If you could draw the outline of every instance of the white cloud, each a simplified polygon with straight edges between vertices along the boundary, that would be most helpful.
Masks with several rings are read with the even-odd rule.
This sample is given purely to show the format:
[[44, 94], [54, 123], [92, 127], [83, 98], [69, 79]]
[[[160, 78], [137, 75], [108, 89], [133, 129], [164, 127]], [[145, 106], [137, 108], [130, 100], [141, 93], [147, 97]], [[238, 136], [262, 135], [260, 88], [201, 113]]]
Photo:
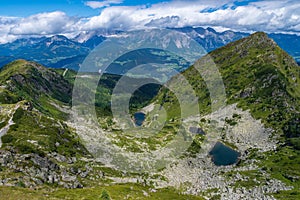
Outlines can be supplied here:
[[100, 15], [90, 18], [87, 23], [82, 24], [82, 29], [112, 28], [119, 29], [129, 29], [142, 28], [146, 26], [157, 27], [172, 27], [195, 26], [215, 26], [244, 31], [275, 31], [287, 29], [287, 30], [296, 32], [300, 30], [298, 25], [300, 22], [300, 16], [297, 14], [300, 13], [300, 2], [287, 0], [285, 1], [264, 1], [252, 3], [242, 6], [236, 6], [233, 1], [214, 1], [202, 0], [200, 1], [177, 1], [155, 4], [149, 7], [139, 6], [132, 7], [118, 6], [114, 6], [103, 9]]
[[17, 39], [17, 37], [13, 35], [9, 34], [11, 27], [19, 21], [21, 19], [14, 17], [0, 17], [0, 43], [4, 43], [13, 41], [13, 40]]
[[108, 1], [97, 2], [99, 7], [105, 5], [108, 7], [103, 8], [99, 15], [88, 18], [79, 18], [71, 17], [60, 11], [48, 13], [41, 13], [24, 18], [8, 17], [0, 17], [0, 42], [11, 41], [17, 38], [32, 35], [49, 35], [54, 34], [75, 35], [80, 32], [87, 31], [92, 31], [102, 29], [108, 29], [127, 30], [154, 27], [173, 27], [196, 26], [204, 26], [219, 27], [219, 29], [231, 29], [241, 31], [250, 31], [281, 32], [300, 33], [300, 2], [296, 0], [274, 0], [251, 2], [245, 5], [236, 5], [235, 0], [220, 0], [174, 1], [155, 4], [151, 6], [107, 6], [116, 3], [120, 3], [120, 0], [106, 0]]
[[123, 3], [123, 0], [106, 0], [102, 1], [89, 1], [85, 2], [85, 5], [90, 7], [94, 9], [100, 8], [107, 7], [113, 4], [119, 4]]
[[133, 7], [115, 6], [104, 9], [99, 16], [94, 17], [86, 24], [89, 28], [93, 27], [98, 28], [102, 27], [107, 28], [112, 28], [129, 29], [140, 28], [145, 26], [164, 27], [200, 26], [216, 26], [235, 29], [235, 30], [248, 31], [287, 31], [300, 32], [299, 26], [300, 22], [300, 18], [298, 13], [300, 13], [300, 2], [296, 1], [287, 0], [283, 1], [263, 1], [251, 3], [241, 6], [236, 6], [234, 1], [177, 1], [155, 4], [150, 7], [137, 6]]
[[41, 35], [58, 34], [70, 31], [73, 31], [69, 29], [74, 25], [75, 21], [76, 20], [68, 16], [65, 13], [58, 11], [55, 12], [46, 13], [42, 13], [30, 16], [29, 17], [20, 19], [17, 23], [12, 26], [11, 26], [9, 34], [16, 35]]
[[82, 23], [81, 26], [82, 30], [93, 30], [101, 28], [110, 29], [128, 30], [129, 29], [141, 28], [144, 27], [144, 21], [146, 17], [140, 14], [138, 10], [142, 7], [126, 7], [120, 6], [118, 7], [110, 7], [103, 10], [99, 16], [92, 17], [85, 22], [87, 23]]
[[76, 25], [80, 19], [73, 17], [67, 16], [64, 12], [56, 11], [57, 12], [41, 13], [24, 18], [10, 17], [6, 17], [0, 16], [0, 43], [10, 42], [16, 39], [26, 37], [34, 36], [53, 35], [57, 34], [70, 35], [74, 35], [80, 28]]

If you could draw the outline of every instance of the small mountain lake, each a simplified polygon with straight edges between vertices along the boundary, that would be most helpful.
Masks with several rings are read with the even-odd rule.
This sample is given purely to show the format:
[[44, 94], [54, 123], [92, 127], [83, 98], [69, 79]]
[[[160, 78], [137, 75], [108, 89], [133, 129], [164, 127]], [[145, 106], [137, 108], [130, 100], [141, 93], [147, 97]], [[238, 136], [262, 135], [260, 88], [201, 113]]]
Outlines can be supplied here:
[[142, 112], [138, 112], [134, 114], [134, 121], [136, 126], [141, 126], [143, 123], [145, 119], [146, 115]]
[[240, 153], [231, 148], [220, 142], [217, 142], [209, 153], [212, 157], [212, 161], [213, 161], [215, 165], [219, 166], [226, 165], [231, 165], [237, 163], [240, 155]]

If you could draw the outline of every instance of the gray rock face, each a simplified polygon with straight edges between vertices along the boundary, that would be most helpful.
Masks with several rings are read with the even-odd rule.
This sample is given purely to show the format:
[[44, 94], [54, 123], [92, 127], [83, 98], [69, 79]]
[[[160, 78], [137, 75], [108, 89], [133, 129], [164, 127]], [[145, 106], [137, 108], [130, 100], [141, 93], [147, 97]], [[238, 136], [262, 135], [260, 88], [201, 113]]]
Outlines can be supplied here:
[[11, 162], [12, 162], [13, 158], [12, 153], [8, 151], [6, 151], [0, 150], [0, 164], [2, 165], [6, 165]]
[[71, 176], [73, 175], [68, 174], [66, 170], [65, 169], [62, 173], [62, 177], [61, 175], [62, 179], [62, 181], [69, 182], [74, 182], [75, 181], [77, 177], [75, 176]]
[[206, 135], [205, 134], [205, 133], [201, 128], [197, 127], [190, 127], [189, 130], [189, 132], [196, 134]]
[[34, 161], [32, 162], [41, 168], [45, 168], [51, 170], [59, 170], [59, 166], [51, 161], [46, 157], [42, 157], [36, 154], [34, 154], [32, 158], [31, 156], [31, 160]]
[[[17, 186], [33, 188], [45, 184], [56, 184], [66, 188], [82, 188], [83, 184], [79, 181], [78, 177], [87, 178], [91, 169], [90, 170], [84, 169], [84, 170], [77, 167], [68, 167], [64, 166], [69, 163], [76, 163], [77, 159], [75, 158], [67, 158], [63, 156], [56, 153], [49, 154], [44, 157], [34, 153], [28, 154], [18, 154], [12, 150], [0, 150], [0, 170], [4, 170], [14, 172], [18, 172], [22, 175], [16, 178], [8, 178], [0, 176], [0, 185], [11, 186]], [[61, 162], [64, 161], [65, 165], [60, 165]], [[61, 161], [57, 163], [56, 161]]]

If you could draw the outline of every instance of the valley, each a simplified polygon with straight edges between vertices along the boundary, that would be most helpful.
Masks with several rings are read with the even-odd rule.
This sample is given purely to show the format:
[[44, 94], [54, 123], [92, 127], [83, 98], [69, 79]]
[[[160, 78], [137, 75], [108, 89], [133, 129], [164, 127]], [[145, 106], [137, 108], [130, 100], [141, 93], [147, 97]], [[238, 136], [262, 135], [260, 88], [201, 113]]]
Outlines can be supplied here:
[[[295, 60], [284, 51], [265, 33], [258, 32], [217, 49], [202, 57], [188, 68], [183, 68], [163, 86], [156, 84], [148, 84], [138, 88], [130, 99], [129, 106], [130, 122], [115, 116], [110, 106], [114, 88], [123, 75], [115, 74], [103, 74], [95, 91], [95, 104], [86, 106], [74, 104], [74, 83], [80, 79], [88, 78], [91, 82], [81, 82], [82, 92], [76, 94], [78, 98], [89, 98], [89, 84], [96, 81], [97, 72], [78, 72], [71, 70], [47, 68], [37, 63], [24, 60], [16, 60], [1, 68], [0, 73], [0, 121], [1, 145], [0, 164], [0, 194], [7, 199], [49, 199], [80, 199], [84, 197], [96, 200], [104, 191], [108, 191], [112, 199], [296, 199], [300, 197], [299, 147], [300, 77], [300, 69]], [[211, 154], [216, 144], [222, 145], [237, 153], [235, 161], [215, 164]], [[209, 76], [212, 68], [212, 61], [222, 77], [223, 87], [215, 87], [220, 85], [218, 77]], [[128, 83], [138, 83], [142, 77], [126, 76]], [[182, 77], [186, 79], [197, 97], [190, 95], [189, 90]], [[134, 115], [140, 112], [146, 114], [134, 123]]]

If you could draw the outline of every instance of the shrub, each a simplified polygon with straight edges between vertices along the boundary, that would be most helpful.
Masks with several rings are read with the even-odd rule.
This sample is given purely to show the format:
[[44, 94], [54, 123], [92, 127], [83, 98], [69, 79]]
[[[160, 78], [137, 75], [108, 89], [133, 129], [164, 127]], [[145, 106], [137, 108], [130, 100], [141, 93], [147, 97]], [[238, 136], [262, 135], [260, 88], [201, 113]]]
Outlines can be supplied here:
[[100, 198], [102, 200], [111, 200], [109, 193], [104, 189], [103, 188]]
[[13, 135], [7, 134], [3, 136], [2, 137], [1, 139], [3, 143], [10, 143], [16, 139], [12, 136]]
[[26, 144], [17, 144], [15, 145], [19, 152], [20, 153], [26, 154], [29, 153], [36, 153], [36, 151], [30, 146]]
[[5, 122], [1, 122], [0, 125], [0, 129], [6, 126], [6, 123]]
[[24, 110], [22, 108], [18, 108], [14, 114], [13, 119], [14, 122], [17, 123], [18, 123], [20, 119], [21, 119], [24, 114]]
[[26, 186], [24, 182], [20, 181], [17, 183], [18, 188], [19, 187], [21, 187], [25, 188]]

